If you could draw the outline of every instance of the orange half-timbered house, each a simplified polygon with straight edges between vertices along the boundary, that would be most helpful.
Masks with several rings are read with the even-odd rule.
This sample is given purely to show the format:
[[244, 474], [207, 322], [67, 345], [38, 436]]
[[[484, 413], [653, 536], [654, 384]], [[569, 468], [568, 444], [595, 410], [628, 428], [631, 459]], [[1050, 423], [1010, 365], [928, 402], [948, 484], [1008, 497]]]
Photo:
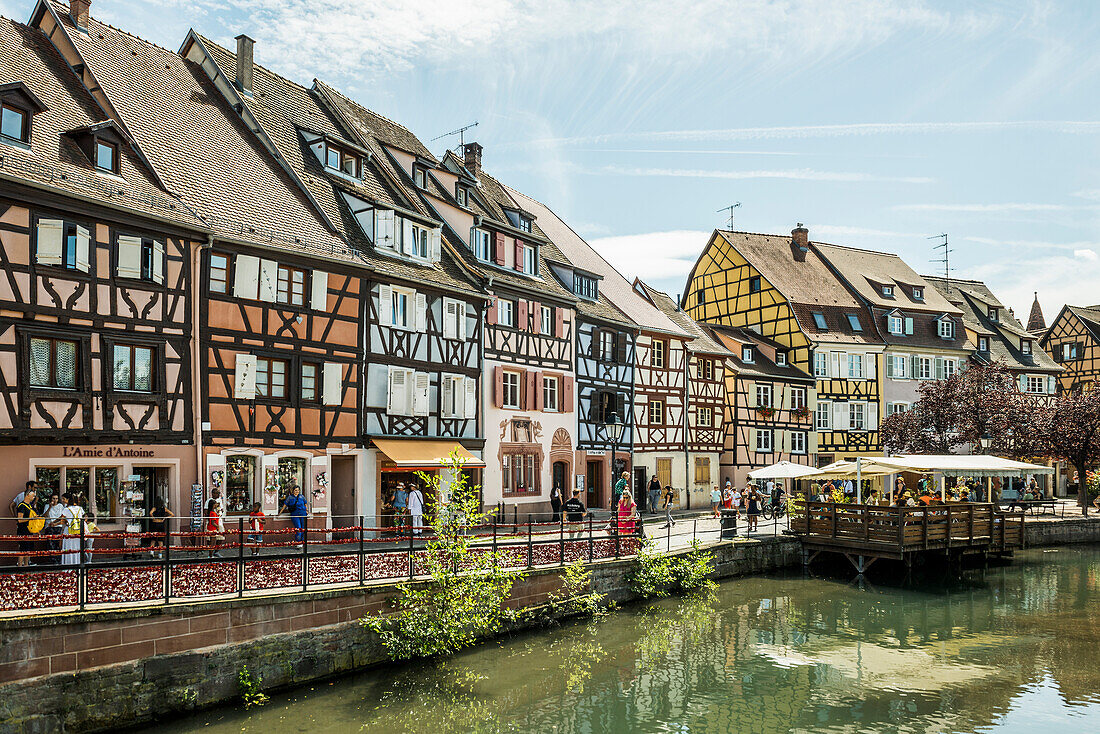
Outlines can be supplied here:
[[195, 479], [192, 366], [192, 254], [206, 238], [207, 226], [175, 196], [102, 94], [93, 94], [71, 68], [76, 56], [49, 12], [41, 28], [0, 18], [0, 100], [3, 110], [0, 140], [0, 386], [0, 447], [13, 494], [34, 478], [46, 491], [80, 494], [105, 528], [120, 528], [130, 518], [146, 514], [158, 495], [175, 504]]
[[1064, 369], [1059, 376], [1059, 392], [1081, 391], [1093, 388], [1100, 382], [1100, 305], [1085, 307], [1065, 305], [1053, 321], [1039, 343], [1047, 355]]

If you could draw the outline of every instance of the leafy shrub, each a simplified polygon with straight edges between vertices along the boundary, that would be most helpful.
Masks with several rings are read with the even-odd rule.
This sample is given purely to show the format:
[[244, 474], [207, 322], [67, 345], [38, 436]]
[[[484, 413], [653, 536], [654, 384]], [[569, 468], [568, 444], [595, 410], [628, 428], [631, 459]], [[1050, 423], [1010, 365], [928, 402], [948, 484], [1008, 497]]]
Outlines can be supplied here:
[[715, 571], [713, 552], [701, 549], [697, 541], [693, 541], [691, 550], [686, 554], [675, 558], [672, 565], [672, 574], [677, 588], [683, 592], [691, 592], [703, 590], [712, 590], [718, 585], [708, 577]]
[[672, 567], [672, 558], [659, 552], [651, 541], [647, 539], [639, 550], [634, 569], [629, 578], [630, 588], [638, 595], [645, 598], [667, 595], [675, 582]]
[[268, 696], [262, 692], [262, 677], [252, 675], [247, 666], [245, 666], [239, 671], [238, 678], [241, 697], [246, 709], [249, 709], [255, 706], [263, 706], [268, 700]]
[[596, 617], [605, 615], [609, 608], [604, 604], [605, 594], [590, 591], [591, 581], [591, 574], [588, 570], [583, 559], [578, 559], [566, 566], [562, 578], [562, 586], [548, 596], [548, 608], [553, 617], [564, 616], [579, 616]]

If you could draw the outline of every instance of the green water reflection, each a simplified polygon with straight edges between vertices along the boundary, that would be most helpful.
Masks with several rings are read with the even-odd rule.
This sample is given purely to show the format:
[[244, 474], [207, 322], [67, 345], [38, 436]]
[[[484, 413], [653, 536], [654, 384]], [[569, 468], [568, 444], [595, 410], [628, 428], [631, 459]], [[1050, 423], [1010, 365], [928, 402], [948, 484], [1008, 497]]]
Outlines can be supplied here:
[[619, 612], [599, 622], [509, 640], [472, 651], [443, 664], [374, 671], [278, 697], [257, 713], [224, 709], [156, 728], [158, 732], [417, 732], [761, 732], [1057, 732], [1100, 731], [1100, 548], [1022, 552], [1013, 566], [970, 572], [950, 589], [929, 582], [913, 588], [858, 587], [839, 581], [793, 576], [729, 581], [709, 599], [671, 600]]

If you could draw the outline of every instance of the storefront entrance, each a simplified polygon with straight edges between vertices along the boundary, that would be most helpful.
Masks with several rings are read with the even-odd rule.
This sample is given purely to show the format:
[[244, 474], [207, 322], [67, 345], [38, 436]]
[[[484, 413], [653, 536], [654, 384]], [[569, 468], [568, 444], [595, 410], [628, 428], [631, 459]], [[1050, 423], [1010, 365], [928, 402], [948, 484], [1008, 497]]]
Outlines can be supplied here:
[[586, 468], [586, 506], [589, 508], [600, 506], [599, 493], [600, 495], [600, 489], [603, 485], [603, 470], [604, 463], [602, 459], [596, 460], [588, 460]]

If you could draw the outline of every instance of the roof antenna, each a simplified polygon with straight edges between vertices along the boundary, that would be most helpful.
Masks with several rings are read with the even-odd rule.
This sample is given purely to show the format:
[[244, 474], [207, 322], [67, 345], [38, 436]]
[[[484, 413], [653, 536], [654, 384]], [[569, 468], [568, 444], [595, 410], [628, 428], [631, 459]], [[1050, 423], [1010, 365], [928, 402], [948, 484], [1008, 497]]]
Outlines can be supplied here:
[[453, 135], [459, 135], [460, 139], [460, 143], [459, 150], [461, 150], [464, 145], [464, 132], [479, 125], [478, 121], [476, 121], [471, 124], [461, 127], [457, 129], [443, 134], [431, 139], [431, 142]]
[[735, 216], [734, 218], [735, 209], [741, 207], [741, 202], [737, 202], [716, 211], [719, 213], [728, 211], [728, 231], [734, 231], [734, 226]]
[[949, 254], [954, 251], [948, 247], [948, 236], [945, 232], [938, 235], [928, 237], [925, 239], [942, 239], [942, 241], [934, 246], [934, 250], [938, 250], [942, 248], [942, 257], [934, 258], [929, 262], [938, 263], [942, 263], [943, 268], [946, 292], [950, 292], [950, 269]]

